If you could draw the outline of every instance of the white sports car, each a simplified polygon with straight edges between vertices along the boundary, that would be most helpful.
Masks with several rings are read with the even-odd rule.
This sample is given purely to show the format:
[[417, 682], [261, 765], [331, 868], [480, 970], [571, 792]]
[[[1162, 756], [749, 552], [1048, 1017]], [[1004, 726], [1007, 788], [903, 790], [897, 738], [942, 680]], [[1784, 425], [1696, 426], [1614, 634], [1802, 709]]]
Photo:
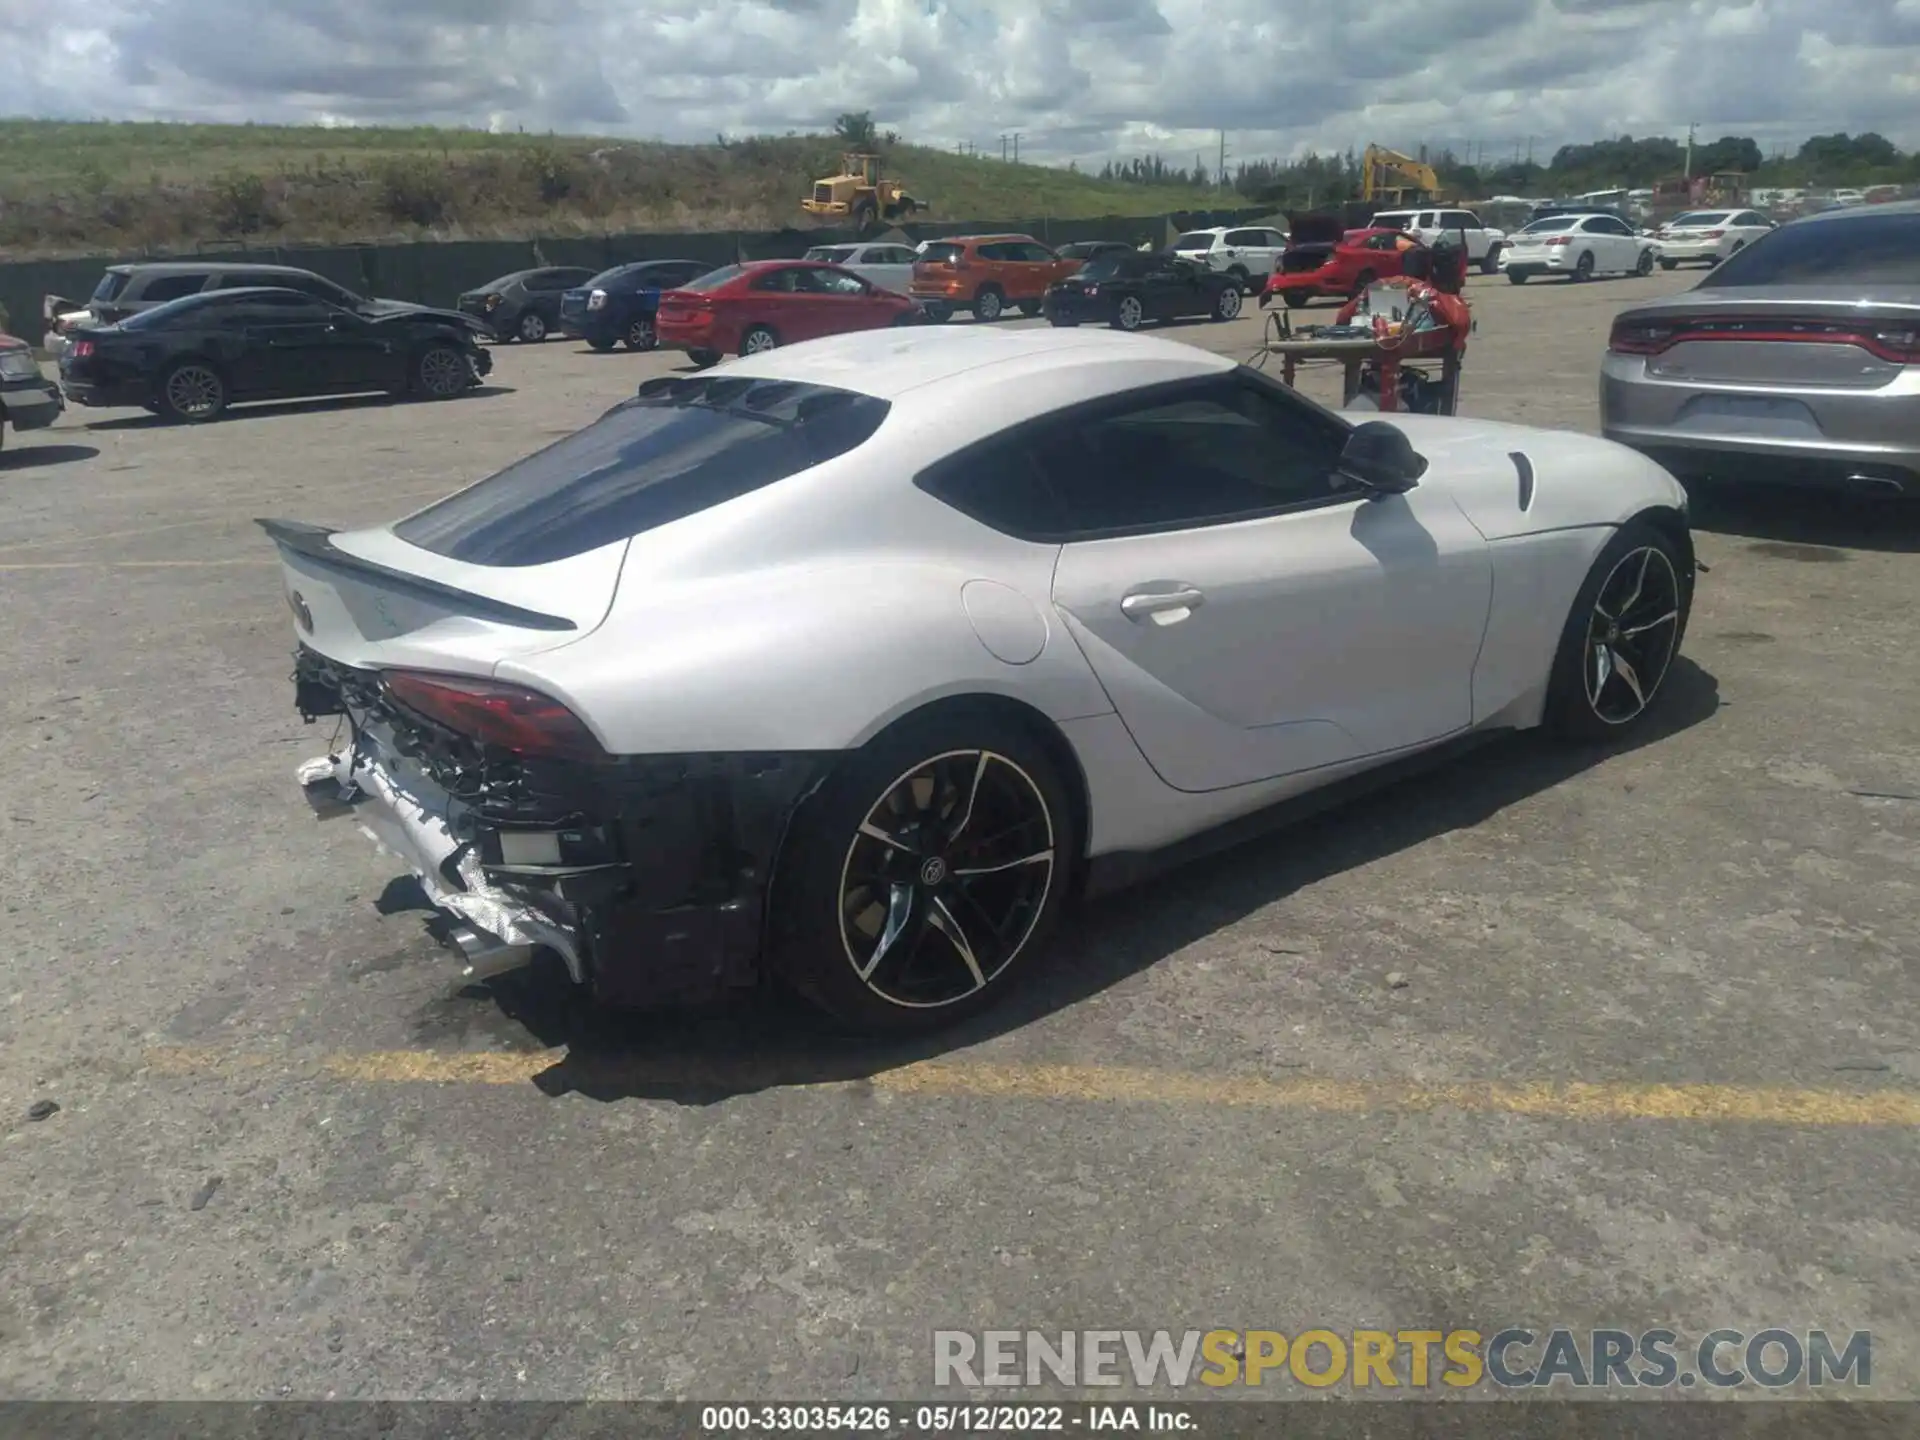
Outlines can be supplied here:
[[297, 707], [309, 720], [335, 716], [341, 743], [300, 772], [321, 812], [350, 811], [421, 879], [478, 977], [519, 966], [545, 946], [601, 998], [628, 1004], [777, 979], [854, 1027], [883, 1034], [951, 1022], [990, 1003], [1039, 961], [1064, 905], [1247, 826], [1285, 801], [1370, 772], [1375, 779], [1480, 735], [1547, 724], [1576, 739], [1606, 739], [1638, 724], [1661, 691], [1686, 629], [1696, 569], [1682, 490], [1663, 469], [1620, 445], [1563, 432], [1416, 415], [1354, 425], [1251, 369], [1179, 342], [1110, 332], [975, 329], [850, 333], [647, 384], [589, 427], [390, 526], [347, 532], [270, 520], [298, 630]]

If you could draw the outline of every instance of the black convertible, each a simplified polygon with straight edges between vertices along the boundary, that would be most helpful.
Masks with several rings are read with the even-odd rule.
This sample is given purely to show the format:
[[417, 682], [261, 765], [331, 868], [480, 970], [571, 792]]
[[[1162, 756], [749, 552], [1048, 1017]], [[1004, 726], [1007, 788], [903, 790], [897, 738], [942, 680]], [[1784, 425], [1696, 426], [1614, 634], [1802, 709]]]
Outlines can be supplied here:
[[61, 386], [70, 402], [89, 407], [141, 406], [174, 420], [211, 421], [236, 402], [375, 392], [442, 400], [463, 393], [491, 370], [492, 356], [478, 345], [475, 322], [457, 313], [417, 307], [350, 309], [293, 289], [251, 287], [198, 293], [154, 307], [113, 325], [83, 327], [73, 331], [59, 362]]
[[1227, 322], [1241, 314], [1242, 295], [1236, 277], [1170, 254], [1133, 251], [1096, 256], [1074, 274], [1048, 288], [1042, 309], [1055, 326], [1071, 326], [1101, 320], [1118, 329], [1133, 331], [1149, 321], [1207, 317]]

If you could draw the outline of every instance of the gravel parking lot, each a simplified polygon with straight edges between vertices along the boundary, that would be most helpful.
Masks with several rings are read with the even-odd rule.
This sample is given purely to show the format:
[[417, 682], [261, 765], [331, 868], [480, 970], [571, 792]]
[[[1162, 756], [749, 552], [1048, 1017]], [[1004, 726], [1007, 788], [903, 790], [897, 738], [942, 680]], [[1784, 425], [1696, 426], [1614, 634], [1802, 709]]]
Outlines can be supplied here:
[[[397, 871], [350, 826], [311, 820], [292, 771], [329, 738], [291, 712], [290, 623], [259, 515], [352, 526], [389, 519], [578, 427], [679, 357], [501, 346], [488, 389], [443, 406], [364, 401], [254, 407], [206, 428], [166, 428], [140, 412], [76, 414], [0, 454], [6, 921], [0, 980], [0, 1394], [18, 1397], [873, 1397], [929, 1394], [935, 1327], [1399, 1328], [1820, 1326], [1874, 1331], [1874, 1393], [1920, 1398], [1920, 1004], [1920, 667], [1913, 658], [1915, 519], [1820, 498], [1706, 496], [1697, 519], [1707, 575], [1660, 733], [1628, 752], [1590, 756], [1520, 737], [1335, 815], [1089, 910], [1046, 979], [982, 1025], [905, 1052], [833, 1043], [770, 1005], [670, 1018], [590, 1014], [540, 980], [458, 995]], [[1617, 307], [1694, 283], [1687, 273], [1577, 286], [1476, 280], [1464, 412], [1591, 430], [1599, 353]], [[1172, 333], [1232, 355], [1258, 343], [1259, 315]]]

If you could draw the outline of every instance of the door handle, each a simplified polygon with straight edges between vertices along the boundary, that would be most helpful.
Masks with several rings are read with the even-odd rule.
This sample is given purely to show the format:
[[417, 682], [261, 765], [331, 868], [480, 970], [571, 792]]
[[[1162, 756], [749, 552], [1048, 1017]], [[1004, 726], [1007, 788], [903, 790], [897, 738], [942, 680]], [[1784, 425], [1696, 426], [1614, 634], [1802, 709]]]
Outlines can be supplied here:
[[1120, 606], [1123, 615], [1137, 623], [1151, 620], [1161, 625], [1177, 623], [1204, 603], [1204, 594], [1192, 586], [1182, 586], [1170, 590], [1130, 592], [1121, 599]]

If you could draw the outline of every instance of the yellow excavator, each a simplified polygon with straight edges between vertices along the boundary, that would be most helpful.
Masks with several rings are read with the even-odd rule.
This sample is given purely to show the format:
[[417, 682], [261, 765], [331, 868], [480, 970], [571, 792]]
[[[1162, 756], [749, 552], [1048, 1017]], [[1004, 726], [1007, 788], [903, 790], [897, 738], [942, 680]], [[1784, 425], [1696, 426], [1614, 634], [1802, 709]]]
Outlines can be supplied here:
[[815, 181], [810, 195], [801, 201], [801, 209], [821, 219], [848, 219], [862, 235], [882, 223], [902, 220], [929, 208], [926, 202], [909, 195], [898, 180], [882, 178], [879, 155], [863, 152], [850, 152], [843, 155], [841, 174]]
[[1443, 201], [1441, 182], [1433, 169], [1423, 162], [1396, 151], [1370, 144], [1363, 153], [1361, 171], [1361, 198], [1363, 202], [1390, 207], [1439, 203]]

